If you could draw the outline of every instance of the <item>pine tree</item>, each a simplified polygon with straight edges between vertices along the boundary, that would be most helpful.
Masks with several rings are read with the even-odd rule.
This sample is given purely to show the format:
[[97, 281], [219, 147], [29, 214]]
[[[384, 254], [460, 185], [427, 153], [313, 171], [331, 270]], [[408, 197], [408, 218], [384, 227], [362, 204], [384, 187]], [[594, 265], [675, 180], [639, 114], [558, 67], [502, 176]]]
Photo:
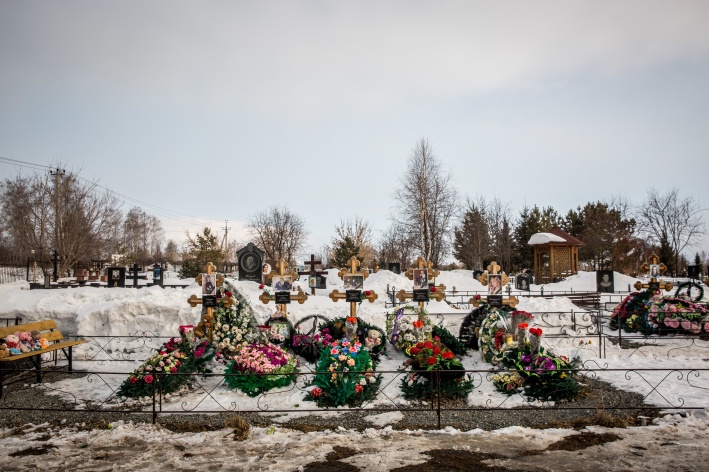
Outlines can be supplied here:
[[196, 277], [203, 272], [205, 265], [210, 262], [217, 266], [224, 258], [220, 243], [216, 235], [212, 234], [211, 229], [204, 227], [202, 234], [196, 234], [194, 238], [187, 234], [187, 240], [185, 249], [183, 252], [183, 262], [179, 272], [180, 278], [189, 278]]
[[353, 239], [349, 236], [346, 236], [335, 244], [333, 262], [334, 266], [339, 268], [346, 267], [352, 256], [357, 257], [361, 249], [355, 243]]

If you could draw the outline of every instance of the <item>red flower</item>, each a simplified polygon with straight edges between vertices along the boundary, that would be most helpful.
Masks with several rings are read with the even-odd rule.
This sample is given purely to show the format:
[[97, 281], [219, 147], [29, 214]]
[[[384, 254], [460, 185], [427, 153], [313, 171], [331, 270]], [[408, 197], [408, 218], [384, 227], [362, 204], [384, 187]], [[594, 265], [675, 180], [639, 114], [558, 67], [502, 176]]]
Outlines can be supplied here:
[[357, 384], [355, 387], [355, 391], [358, 395], [359, 394], [364, 390], [364, 386]]
[[424, 347], [424, 343], [422, 342], [418, 342], [420, 343], [417, 343], [416, 347], [420, 349]]
[[427, 362], [429, 365], [433, 365], [436, 364], [436, 358], [432, 356], [428, 358]]
[[177, 373], [177, 368], [173, 366], [173, 367], [170, 368], [170, 372], [174, 374], [175, 373]]
[[516, 326], [521, 329], [526, 329], [528, 328], [528, 324], [526, 323], [520, 323]]
[[436, 336], [434, 336], [434, 338], [436, 341], [440, 341], [440, 337]]
[[318, 387], [316, 387], [311, 391], [311, 395], [314, 397], [319, 397], [322, 393], [322, 389]]
[[430, 290], [432, 293], [436, 293], [436, 287], [434, 286], [433, 285], [430, 289]]
[[530, 334], [532, 334], [538, 337], [540, 337], [542, 334], [542, 329], [540, 328], [530, 328], [529, 330]]
[[233, 295], [231, 291], [226, 291], [225, 293], [226, 297], [227, 297], [231, 298]]
[[451, 352], [453, 351], [444, 351], [442, 355], [443, 358], [448, 360], [453, 358], [454, 356], [455, 355]]
[[371, 295], [371, 291], [369, 290], [368, 290], [364, 292], [365, 296], [369, 296]]
[[439, 347], [434, 347], [433, 349], [433, 353], [436, 355], [440, 354], [441, 350]]
[[476, 300], [480, 300], [481, 298], [482, 297], [478, 294], [476, 294], [474, 298]]
[[420, 351], [417, 347], [413, 347], [408, 351], [413, 355], [417, 355]]
[[264, 284], [260, 284], [259, 287], [259, 289], [262, 289], [260, 290], [264, 289], [265, 285]]
[[130, 377], [129, 380], [131, 384], [134, 384], [138, 382], [140, 380], [136, 377]]
[[433, 347], [433, 346], [432, 342], [428, 341], [427, 340], [424, 344], [424, 347], [428, 349], [432, 349]]
[[149, 384], [151, 384], [152, 383], [154, 379], [152, 375], [147, 375], [144, 377], [144, 381]]

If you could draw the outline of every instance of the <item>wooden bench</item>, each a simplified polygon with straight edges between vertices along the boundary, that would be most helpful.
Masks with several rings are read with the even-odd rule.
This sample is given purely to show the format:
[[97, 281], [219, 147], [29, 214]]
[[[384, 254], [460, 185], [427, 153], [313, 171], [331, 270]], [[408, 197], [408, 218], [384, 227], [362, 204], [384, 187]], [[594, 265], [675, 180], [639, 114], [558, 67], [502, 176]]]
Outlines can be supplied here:
[[10, 362], [28, 358], [35, 365], [37, 383], [41, 383], [41, 355], [47, 353], [56, 353], [59, 349], [64, 353], [68, 361], [68, 371], [72, 371], [72, 347], [87, 342], [86, 340], [65, 340], [62, 334], [59, 330], [54, 320], [45, 320], [41, 321], [4, 327], [0, 327], [0, 338], [4, 338], [16, 332], [29, 332], [36, 330], [40, 332], [40, 337], [48, 339], [49, 346], [40, 350], [36, 350], [16, 355], [5, 357], [0, 359], [0, 398], [2, 398], [2, 392], [4, 371], [2, 363]]

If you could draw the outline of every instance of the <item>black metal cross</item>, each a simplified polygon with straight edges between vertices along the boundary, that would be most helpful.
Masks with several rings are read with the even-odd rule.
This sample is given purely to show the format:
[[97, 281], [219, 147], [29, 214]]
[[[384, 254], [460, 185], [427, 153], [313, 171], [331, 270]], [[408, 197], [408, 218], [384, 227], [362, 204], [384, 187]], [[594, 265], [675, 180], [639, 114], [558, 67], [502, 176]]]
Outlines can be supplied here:
[[[325, 271], [318, 271], [314, 268], [319, 264], [322, 264], [322, 261], [318, 260], [315, 260], [315, 255], [311, 254], [310, 261], [304, 261], [304, 265], [310, 266], [310, 271], [299, 271], [297, 275], [305, 275], [318, 277], [316, 276], [320, 275], [324, 275], [328, 273]], [[315, 295], [315, 287], [311, 287], [311, 295]]]
[[138, 277], [139, 267], [136, 261], [130, 268], [129, 270], [132, 274], [133, 278], [133, 286], [136, 287], [138, 286]]

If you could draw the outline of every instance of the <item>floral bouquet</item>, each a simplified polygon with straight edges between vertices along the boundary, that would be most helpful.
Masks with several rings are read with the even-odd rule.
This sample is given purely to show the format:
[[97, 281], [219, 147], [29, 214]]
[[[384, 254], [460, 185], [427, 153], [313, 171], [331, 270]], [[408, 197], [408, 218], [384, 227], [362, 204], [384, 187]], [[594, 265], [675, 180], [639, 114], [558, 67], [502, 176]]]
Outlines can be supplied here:
[[304, 358], [311, 363], [315, 362], [319, 357], [321, 349], [328, 348], [333, 341], [333, 337], [330, 335], [328, 327], [312, 334], [303, 334], [297, 333], [292, 336], [292, 348], [294, 352]]
[[189, 374], [207, 372], [207, 363], [215, 357], [215, 350], [205, 338], [194, 338], [194, 327], [189, 325], [179, 327], [181, 339], [172, 338], [130, 375], [128, 379], [122, 383], [117, 392], [118, 395], [133, 398], [152, 395], [155, 382], [159, 382], [159, 387], [163, 393], [171, 393], [176, 391], [183, 385], [191, 383], [191, 376], [173, 374]]
[[519, 310], [515, 310], [511, 312], [510, 311], [509, 316], [510, 332], [514, 334], [516, 338], [518, 324], [523, 323], [528, 325], [535, 319], [534, 315], [528, 312]]
[[573, 398], [578, 394], [580, 387], [575, 379], [576, 365], [564, 356], [558, 357], [541, 347], [537, 356], [533, 355], [528, 344], [523, 350], [519, 350], [515, 366], [519, 376], [523, 378], [524, 392], [530, 398], [546, 401], [558, 401]]
[[516, 372], [512, 372], [510, 373], [498, 373], [493, 375], [492, 378], [493, 383], [498, 391], [507, 395], [511, 395], [523, 391], [523, 387], [525, 383], [524, 378]]
[[[225, 308], [222, 306], [217, 308], [214, 313], [214, 327], [212, 336], [212, 340], [218, 352], [228, 358], [232, 356], [239, 348], [241, 344], [253, 342], [257, 340], [258, 336], [258, 331], [255, 320], [252, 315], [251, 311], [247, 305], [238, 300], [234, 300], [232, 306]], [[225, 292], [228, 294], [232, 292]]]
[[286, 351], [282, 347], [272, 344], [254, 344], [242, 344], [228, 366], [225, 376], [225, 383], [231, 388], [240, 390], [251, 398], [271, 389], [287, 386], [293, 381], [297, 372], [297, 358]]
[[319, 407], [336, 407], [344, 405], [359, 406], [364, 402], [372, 399], [376, 394], [382, 376], [374, 374], [374, 366], [369, 354], [357, 340], [353, 344], [345, 338], [339, 341], [335, 341], [331, 344], [329, 349], [323, 349], [317, 365], [317, 373], [313, 381], [314, 387], [304, 399], [316, 402]]
[[408, 306], [404, 306], [388, 314], [386, 322], [387, 337], [396, 350], [405, 352], [412, 345], [430, 338], [433, 331], [428, 311], [417, 306], [413, 307]]
[[532, 356], [536, 356], [539, 354], [541, 339], [543, 333], [541, 328], [535, 328], [529, 328], [529, 343]]
[[411, 358], [404, 363], [413, 370], [403, 378], [401, 386], [405, 398], [427, 398], [435, 391], [440, 391], [443, 396], [451, 398], [465, 398], [472, 389], [473, 383], [468, 376], [465, 376], [464, 369], [460, 361], [456, 358], [454, 353], [444, 345], [438, 337], [434, 337], [432, 340], [418, 343], [408, 348], [407, 353]]
[[671, 297], [663, 297], [654, 301], [650, 307], [647, 316], [647, 327], [653, 331], [660, 331], [666, 328], [676, 329], [681, 328], [696, 334], [700, 333], [702, 329], [702, 324], [701, 320], [707, 315], [707, 308], [703, 306], [683, 298]]
[[[360, 344], [364, 350], [368, 351], [369, 355], [374, 362], [378, 362], [380, 356], [385, 350], [386, 346], [383, 340], [385, 334], [383, 330], [366, 322], [362, 318], [356, 317], [356, 339], [353, 340]], [[346, 326], [347, 322], [347, 318], [336, 318], [320, 325], [319, 328], [321, 333], [327, 329], [328, 334], [334, 339], [341, 339], [347, 337]]]

